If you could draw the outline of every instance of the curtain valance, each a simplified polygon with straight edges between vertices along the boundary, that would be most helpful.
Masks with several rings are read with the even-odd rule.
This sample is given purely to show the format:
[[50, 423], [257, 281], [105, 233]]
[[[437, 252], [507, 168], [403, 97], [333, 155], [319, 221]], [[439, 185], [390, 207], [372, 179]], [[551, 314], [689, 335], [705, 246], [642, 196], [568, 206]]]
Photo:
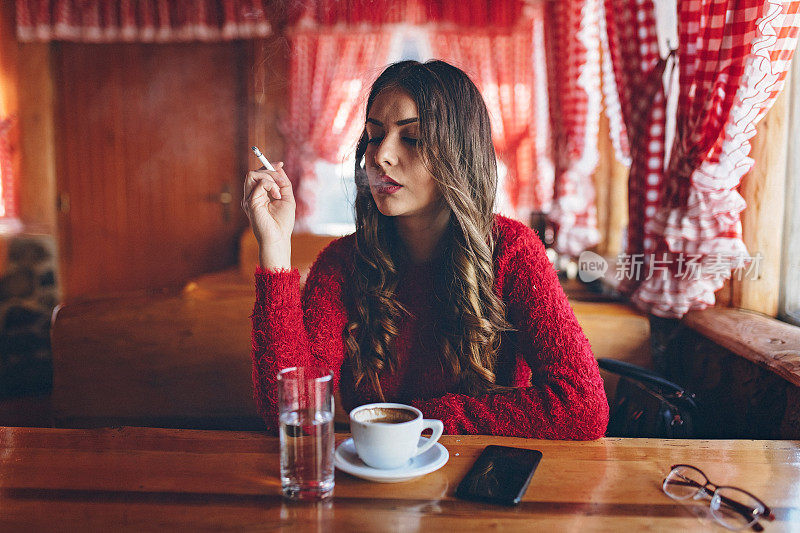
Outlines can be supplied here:
[[115, 42], [154, 42], [217, 41], [270, 36], [273, 30], [271, 18], [277, 11], [276, 2], [265, 0], [16, 0], [17, 38], [22, 41], [42, 41], [59, 40], [98, 43]]
[[16, 0], [18, 38], [23, 41], [39, 41], [62, 40], [84, 42], [149, 42], [212, 41], [267, 37], [277, 27], [289, 24], [291, 28], [339, 27], [376, 26], [391, 24], [406, 24], [419, 25], [431, 23], [453, 27], [492, 28], [501, 30], [524, 24], [536, 0], [515, 0], [499, 2], [487, 0], [316, 0], [311, 2], [302, 0]]
[[307, 28], [318, 26], [352, 26], [367, 25], [373, 27], [388, 24], [408, 24], [415, 25], [432, 24], [479, 28], [491, 27], [496, 29], [509, 28], [522, 24], [529, 18], [530, 9], [536, 0], [441, 0], [317, 0], [313, 2], [289, 1], [288, 24]]

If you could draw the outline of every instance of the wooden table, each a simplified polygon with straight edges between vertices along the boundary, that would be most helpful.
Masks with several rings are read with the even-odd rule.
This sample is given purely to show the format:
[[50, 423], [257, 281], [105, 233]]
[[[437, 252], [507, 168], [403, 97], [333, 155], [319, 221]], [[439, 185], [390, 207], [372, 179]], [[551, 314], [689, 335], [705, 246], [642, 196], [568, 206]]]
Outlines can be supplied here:
[[[337, 471], [334, 499], [323, 503], [294, 503], [281, 499], [278, 472], [278, 439], [253, 432], [223, 432], [122, 427], [96, 430], [0, 428], [0, 531], [230, 530], [345, 531], [500, 531], [541, 530], [558, 531], [723, 530], [706, 515], [707, 503], [680, 504], [663, 495], [660, 484], [671, 463], [691, 463], [703, 469], [715, 483], [738, 485], [756, 494], [773, 508], [777, 521], [766, 524], [766, 531], [800, 530], [800, 441], [703, 441], [606, 438], [595, 442], [562, 442], [490, 437], [445, 436], [441, 441], [450, 451], [450, 461], [442, 469], [420, 479], [398, 484], [369, 483]], [[455, 487], [484, 446], [492, 443], [540, 449], [545, 455], [521, 505], [509, 508], [460, 501], [452, 497]]]

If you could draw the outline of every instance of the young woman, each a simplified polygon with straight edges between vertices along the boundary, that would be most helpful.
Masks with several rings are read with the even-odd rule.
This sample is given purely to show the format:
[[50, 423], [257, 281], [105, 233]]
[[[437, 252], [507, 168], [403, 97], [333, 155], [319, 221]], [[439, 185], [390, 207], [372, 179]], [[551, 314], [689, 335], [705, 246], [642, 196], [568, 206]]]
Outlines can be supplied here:
[[301, 296], [298, 271], [290, 265], [290, 243], [295, 211], [294, 191], [280, 163], [275, 172], [261, 170], [247, 173], [243, 204], [260, 247], [260, 264], [256, 272], [256, 300], [253, 315], [253, 373], [257, 406], [271, 428], [277, 427], [276, 373], [285, 366], [317, 365], [332, 369], [345, 409], [378, 400], [413, 404], [427, 417], [443, 420], [446, 433], [487, 434], [555, 439], [594, 439], [603, 436], [608, 420], [608, 405], [595, 359], [536, 234], [523, 224], [491, 213], [497, 188], [497, 170], [487, 110], [480, 93], [464, 72], [442, 61], [405, 61], [389, 66], [375, 82], [368, 97], [365, 128], [356, 149], [356, 232], [331, 243], [315, 261]]

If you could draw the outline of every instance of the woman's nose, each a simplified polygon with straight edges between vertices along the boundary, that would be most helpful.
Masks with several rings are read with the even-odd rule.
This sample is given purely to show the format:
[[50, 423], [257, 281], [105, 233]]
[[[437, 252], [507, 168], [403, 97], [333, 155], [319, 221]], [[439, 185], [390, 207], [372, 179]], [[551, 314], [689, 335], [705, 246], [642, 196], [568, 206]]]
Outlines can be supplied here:
[[381, 166], [393, 166], [397, 165], [398, 159], [395, 141], [388, 135], [386, 135], [380, 144], [375, 155], [376, 163]]

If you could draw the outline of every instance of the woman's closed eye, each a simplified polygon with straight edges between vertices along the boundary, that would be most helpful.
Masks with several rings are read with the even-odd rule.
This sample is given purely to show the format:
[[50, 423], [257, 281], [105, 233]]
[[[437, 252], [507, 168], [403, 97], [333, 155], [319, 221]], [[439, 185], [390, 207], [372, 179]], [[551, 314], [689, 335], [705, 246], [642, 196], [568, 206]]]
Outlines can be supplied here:
[[[400, 137], [403, 141], [412, 146], [416, 146], [420, 143], [419, 139], [412, 137]], [[382, 141], [384, 137], [380, 136], [380, 137], [376, 136], [368, 139], [367, 144], [378, 144]]]

